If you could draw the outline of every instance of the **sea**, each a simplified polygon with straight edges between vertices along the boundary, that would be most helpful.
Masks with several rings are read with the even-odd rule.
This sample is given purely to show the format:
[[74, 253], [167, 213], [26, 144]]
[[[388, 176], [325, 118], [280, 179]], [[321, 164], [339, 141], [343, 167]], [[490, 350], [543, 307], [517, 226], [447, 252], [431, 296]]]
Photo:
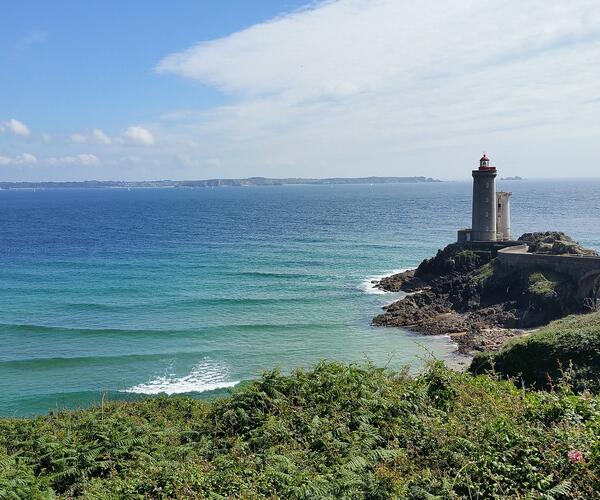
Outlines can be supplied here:
[[[463, 362], [450, 338], [421, 336], [399, 328], [376, 328], [369, 323], [384, 305], [403, 296], [374, 289], [370, 281], [415, 266], [455, 239], [457, 229], [470, 226], [471, 185], [470, 181], [411, 184], [277, 186], [273, 187], [0, 190], [0, 416], [36, 415], [63, 408], [85, 407], [103, 400], [136, 399], [162, 393], [207, 398], [221, 397], [238, 384], [277, 367], [284, 372], [313, 366], [321, 360], [366, 363], [395, 368], [409, 364], [416, 371], [434, 357], [459, 366]], [[515, 235], [530, 231], [563, 230], [586, 246], [600, 250], [600, 179], [499, 181], [498, 189], [512, 192], [512, 228]]]

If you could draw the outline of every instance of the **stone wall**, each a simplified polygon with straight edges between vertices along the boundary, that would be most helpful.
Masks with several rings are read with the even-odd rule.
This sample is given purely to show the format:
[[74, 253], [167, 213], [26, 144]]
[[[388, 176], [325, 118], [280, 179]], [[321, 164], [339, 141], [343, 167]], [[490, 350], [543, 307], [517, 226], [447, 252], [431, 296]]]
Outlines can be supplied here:
[[504, 248], [498, 251], [498, 260], [507, 266], [519, 269], [528, 269], [535, 268], [546, 269], [570, 276], [579, 287], [579, 294], [582, 298], [587, 296], [600, 274], [600, 256], [594, 256], [562, 255], [540, 254], [528, 253], [528, 249], [527, 245], [520, 245]]
[[489, 242], [473, 241], [463, 242], [462, 245], [466, 248], [475, 251], [489, 251], [492, 258], [495, 258], [498, 252], [503, 249], [507, 247], [516, 246], [523, 246], [522, 242], [514, 240], [512, 241], [501, 241]]

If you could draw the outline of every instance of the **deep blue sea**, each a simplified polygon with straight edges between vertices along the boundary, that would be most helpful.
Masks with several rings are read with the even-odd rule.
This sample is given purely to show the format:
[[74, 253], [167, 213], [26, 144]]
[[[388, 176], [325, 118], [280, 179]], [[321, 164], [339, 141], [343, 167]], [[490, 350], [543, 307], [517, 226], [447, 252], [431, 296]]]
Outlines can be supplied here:
[[[371, 361], [379, 365], [399, 366], [408, 363], [417, 369], [430, 355], [454, 360], [455, 346], [446, 338], [417, 336], [401, 329], [370, 327], [370, 320], [395, 294], [375, 293], [368, 282], [375, 277], [412, 267], [454, 239], [458, 228], [470, 226], [471, 182], [424, 184], [352, 185], [174, 189], [91, 189], [0, 191], [0, 415], [40, 414], [56, 408], [85, 406], [106, 399], [135, 398], [158, 393], [188, 393], [205, 398], [220, 394], [240, 381], [253, 379], [263, 371], [278, 366], [287, 371], [295, 367], [308, 367], [320, 360]], [[513, 233], [547, 229], [562, 229], [589, 246], [600, 250], [600, 180], [499, 182], [499, 188], [512, 191]]]

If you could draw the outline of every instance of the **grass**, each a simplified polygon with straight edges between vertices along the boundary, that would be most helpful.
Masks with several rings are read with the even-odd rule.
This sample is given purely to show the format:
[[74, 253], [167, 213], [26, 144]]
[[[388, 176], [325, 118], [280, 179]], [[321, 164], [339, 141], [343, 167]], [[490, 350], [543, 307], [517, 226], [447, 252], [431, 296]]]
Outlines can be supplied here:
[[373, 366], [321, 363], [311, 370], [298, 370], [287, 376], [274, 369], [224, 399], [210, 403], [179, 397], [157, 397], [134, 403], [110, 403], [89, 410], [59, 412], [34, 419], [0, 419], [0, 498], [156, 498], [286, 498], [377, 499], [400, 498], [594, 498], [600, 490], [600, 396], [576, 395], [564, 387], [554, 392], [526, 392], [509, 382], [452, 371], [432, 362], [427, 371], [414, 379], [404, 371], [383, 370]]
[[490, 278], [494, 275], [494, 262], [496, 261], [491, 261], [481, 267], [477, 275], [475, 276], [475, 280], [480, 283]]
[[477, 257], [476, 253], [471, 250], [466, 249], [460, 251], [456, 253], [455, 257], [460, 258], [466, 260], [475, 260]]
[[502, 376], [516, 378], [529, 386], [540, 388], [547, 388], [555, 384], [566, 375], [570, 377], [573, 388], [578, 391], [589, 390], [600, 392], [600, 311], [592, 314], [570, 316], [553, 322], [528, 336], [515, 339], [509, 342], [497, 353], [483, 353], [476, 356], [471, 365], [471, 370], [476, 373], [493, 371]]
[[490, 251], [475, 251], [468, 249], [463, 249], [455, 254], [453, 258], [459, 268], [474, 268], [480, 266], [484, 262], [489, 261], [490, 257]]
[[528, 291], [538, 295], [549, 295], [554, 293], [559, 285], [565, 278], [553, 273], [546, 271], [543, 272], [537, 271], [531, 273], [528, 278]]

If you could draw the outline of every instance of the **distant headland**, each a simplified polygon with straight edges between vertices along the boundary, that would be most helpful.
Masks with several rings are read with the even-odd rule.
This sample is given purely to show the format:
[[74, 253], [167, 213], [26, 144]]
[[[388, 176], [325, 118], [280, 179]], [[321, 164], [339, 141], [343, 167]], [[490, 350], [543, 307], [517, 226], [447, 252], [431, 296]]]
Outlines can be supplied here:
[[261, 186], [306, 185], [353, 184], [383, 184], [406, 183], [436, 183], [442, 181], [428, 177], [421, 176], [403, 177], [380, 177], [372, 176], [368, 177], [345, 178], [341, 177], [329, 178], [276, 178], [254, 177], [239, 179], [223, 179], [189, 180], [178, 181], [170, 180], [142, 181], [102, 181], [92, 180], [88, 181], [38, 182], [0, 182], [0, 189], [37, 189], [66, 188], [147, 188], [170, 187], [185, 187], [189, 188], [204, 187], [238, 187]]

